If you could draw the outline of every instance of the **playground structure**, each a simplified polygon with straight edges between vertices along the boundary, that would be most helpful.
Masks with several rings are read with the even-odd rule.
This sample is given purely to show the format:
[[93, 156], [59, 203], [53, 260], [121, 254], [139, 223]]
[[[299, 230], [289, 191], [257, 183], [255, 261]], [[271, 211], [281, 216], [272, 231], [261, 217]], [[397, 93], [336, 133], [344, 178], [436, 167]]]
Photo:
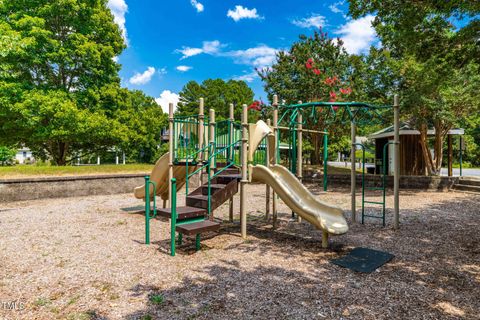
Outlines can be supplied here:
[[[386, 107], [376, 107], [364, 103], [348, 102], [317, 102], [280, 105], [275, 95], [272, 106], [273, 126], [261, 120], [254, 124], [248, 124], [247, 106], [243, 104], [241, 124], [234, 121], [234, 104], [230, 104], [230, 115], [228, 119], [215, 122], [215, 110], [210, 110], [207, 119], [204, 114], [204, 100], [200, 99], [198, 116], [174, 117], [173, 104], [169, 104], [169, 152], [158, 160], [150, 176], [145, 176], [145, 184], [135, 189], [135, 197], [145, 200], [145, 243], [150, 244], [150, 220], [158, 215], [171, 219], [171, 255], [175, 255], [176, 237], [178, 232], [178, 244], [182, 243], [184, 235], [196, 235], [196, 249], [200, 250], [200, 233], [218, 230], [221, 224], [214, 219], [213, 210], [229, 200], [229, 220], [234, 221], [233, 196], [240, 190], [240, 228], [243, 239], [247, 237], [247, 226], [245, 185], [251, 182], [261, 182], [266, 184], [266, 219], [271, 213], [273, 228], [277, 226], [277, 201], [280, 197], [292, 211], [298, 215], [299, 221], [303, 218], [322, 232], [322, 247], [327, 248], [329, 235], [343, 234], [349, 230], [342, 210], [316, 199], [302, 183], [302, 131], [324, 134], [324, 175], [323, 188], [327, 191], [328, 132], [303, 129], [303, 115], [308, 113], [308, 118], [330, 117], [330, 121], [350, 122], [352, 143], [351, 196], [352, 222], [356, 222], [356, 184], [355, 149], [356, 126], [371, 119], [373, 113], [378, 115], [378, 110]], [[398, 96], [394, 98], [394, 125], [395, 129], [394, 152], [394, 229], [399, 228], [398, 115]], [[279, 164], [280, 129], [288, 129], [291, 155], [288, 169]], [[369, 189], [383, 191], [383, 202], [365, 201], [365, 180], [362, 178], [362, 224], [366, 215], [364, 211], [365, 203], [383, 204], [382, 218], [385, 226], [385, 178], [382, 186]], [[185, 206], [177, 206], [177, 193], [184, 185], [186, 196]], [[198, 175], [199, 187], [190, 192], [191, 179]], [[160, 196], [163, 201], [163, 208], [156, 208], [156, 196]], [[288, 127], [280, 127], [281, 121], [287, 121]], [[283, 112], [279, 119], [279, 109]], [[364, 166], [362, 176], [366, 173]]]

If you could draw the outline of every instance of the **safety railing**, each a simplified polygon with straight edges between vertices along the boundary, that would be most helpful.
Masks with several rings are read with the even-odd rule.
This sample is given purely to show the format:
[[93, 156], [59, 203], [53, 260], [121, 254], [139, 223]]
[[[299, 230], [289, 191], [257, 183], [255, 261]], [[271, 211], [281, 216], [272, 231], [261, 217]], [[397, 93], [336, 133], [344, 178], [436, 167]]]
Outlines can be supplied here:
[[194, 115], [192, 116], [178, 116], [174, 118], [173, 125], [173, 136], [174, 156], [173, 154], [174, 162], [176, 163], [184, 161], [187, 157], [197, 150], [199, 145], [199, 115]]
[[[145, 242], [146, 244], [150, 244], [150, 220], [156, 217], [157, 213], [156, 200], [156, 183], [152, 181], [150, 181], [150, 176], [146, 176], [144, 177], [145, 181]], [[153, 215], [151, 215], [151, 203], [152, 201], [150, 195], [150, 186], [154, 187], [153, 188]]]
[[[189, 181], [191, 177], [200, 172], [205, 168], [206, 168], [208, 172], [210, 170], [209, 161], [203, 162], [205, 161], [199, 161], [192, 164], [190, 164], [190, 157], [193, 161], [197, 156], [197, 155], [201, 155], [201, 159], [202, 158], [204, 153], [208, 155], [212, 154], [213, 144], [214, 143], [208, 143], [202, 148], [188, 155], [187, 155], [185, 164], [186, 168], [186, 184], [185, 182], [186, 195], [188, 195], [189, 191]], [[189, 173], [189, 165], [198, 166], [198, 163], [202, 164], [195, 170], [191, 173]]]

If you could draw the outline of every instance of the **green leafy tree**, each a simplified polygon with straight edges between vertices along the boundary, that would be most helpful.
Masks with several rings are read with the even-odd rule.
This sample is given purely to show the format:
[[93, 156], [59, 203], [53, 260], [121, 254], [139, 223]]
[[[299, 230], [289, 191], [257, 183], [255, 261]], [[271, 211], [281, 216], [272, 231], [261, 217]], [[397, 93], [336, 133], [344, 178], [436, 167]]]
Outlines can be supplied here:
[[65, 165], [70, 154], [76, 149], [88, 149], [94, 146], [111, 146], [124, 140], [126, 130], [99, 101], [101, 93], [104, 89], [119, 85], [118, 71], [120, 66], [112, 59], [123, 51], [124, 45], [120, 30], [113, 20], [112, 14], [106, 6], [106, 0], [46, 0], [28, 1], [4, 0], [0, 3], [0, 120], [1, 139], [5, 142], [23, 143], [39, 154], [51, 157], [56, 164]]
[[[354, 81], [356, 74], [351, 58], [343, 47], [342, 41], [332, 39], [320, 30], [314, 32], [313, 36], [309, 37], [301, 35], [299, 41], [295, 42], [287, 52], [279, 52], [275, 63], [271, 67], [257, 71], [264, 82], [264, 87], [270, 99], [276, 94], [282, 99], [289, 103], [319, 101], [344, 101], [354, 99], [359, 95]], [[311, 133], [310, 137], [313, 148], [311, 155], [311, 164], [317, 164], [321, 162], [320, 148], [323, 141], [321, 135]], [[307, 123], [305, 127], [318, 130], [325, 130], [327, 126], [325, 117], [320, 116], [318, 120], [314, 121], [308, 117], [304, 117]], [[337, 136], [342, 135], [342, 127], [329, 128], [335, 131]], [[356, 63], [363, 64], [360, 58]], [[316, 112], [321, 113], [321, 107]]]
[[0, 146], [0, 165], [2, 165], [9, 164], [15, 156], [16, 154], [16, 149], [7, 147], [5, 146]]
[[205, 112], [208, 112], [208, 109], [215, 109], [217, 119], [227, 119], [229, 116], [229, 104], [233, 102], [235, 119], [239, 120], [241, 116], [242, 104], [249, 104], [253, 102], [254, 94], [250, 87], [243, 81], [230, 80], [225, 82], [223, 79], [207, 79], [200, 84], [194, 81], [190, 81], [185, 85], [180, 93], [180, 100], [177, 111], [178, 115], [194, 115], [198, 114], [198, 104], [199, 98], [203, 97], [205, 101]]
[[[381, 1], [351, 0], [349, 9], [355, 18], [367, 14], [375, 14], [374, 26], [382, 42], [384, 51], [388, 53], [389, 64], [393, 65], [398, 77], [397, 83], [402, 97], [402, 114], [415, 125], [420, 132], [420, 141], [426, 165], [426, 171], [430, 174], [439, 174], [442, 163], [444, 139], [449, 130], [470, 115], [478, 113], [479, 107], [478, 96], [479, 80], [478, 75], [480, 56], [478, 37], [480, 30], [478, 15], [480, 3], [469, 1], [425, 1], [401, 3], [397, 1]], [[435, 127], [434, 157], [430, 154], [427, 133], [429, 127]], [[468, 21], [463, 27], [457, 28], [450, 21], [464, 18]]]

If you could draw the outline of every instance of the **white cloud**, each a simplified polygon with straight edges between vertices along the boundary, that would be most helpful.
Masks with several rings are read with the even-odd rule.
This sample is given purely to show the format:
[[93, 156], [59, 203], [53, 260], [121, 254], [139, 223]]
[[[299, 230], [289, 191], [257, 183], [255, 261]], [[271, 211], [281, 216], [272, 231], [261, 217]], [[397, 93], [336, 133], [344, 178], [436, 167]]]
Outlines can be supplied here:
[[129, 79], [129, 81], [131, 84], [138, 85], [142, 85], [147, 83], [150, 82], [151, 79], [155, 72], [156, 71], [154, 67], [148, 67], [148, 69], [142, 73], [135, 73], [134, 76]]
[[121, 31], [122, 35], [124, 39], [128, 46], [127, 30], [125, 25], [126, 19], [125, 20], [125, 15], [128, 11], [128, 7], [125, 1], [126, 0], [109, 0], [107, 5], [110, 9], [114, 17], [114, 21], [119, 27]]
[[[216, 40], [214, 41], [204, 41], [202, 48], [184, 47], [175, 51], [176, 52], [183, 54], [180, 60], [186, 59], [186, 58], [201, 54], [206, 54], [218, 57], [225, 57], [233, 59], [236, 64], [243, 64], [259, 68], [269, 67], [275, 62], [277, 53], [279, 49], [272, 48], [266, 45], [261, 45], [243, 50], [222, 51], [222, 48], [226, 46]], [[184, 72], [190, 70], [192, 67], [184, 66], [178, 66], [177, 70]]]
[[179, 95], [169, 90], [165, 90], [159, 95], [161, 96], [155, 99], [156, 103], [160, 106], [165, 113], [169, 113], [169, 103], [173, 103], [174, 105], [174, 112], [176, 109], [180, 98]]
[[166, 67], [161, 68], [163, 69], [158, 70], [158, 72], [156, 72], [160, 75], [164, 75], [167, 74], [167, 70]]
[[225, 55], [234, 58], [234, 62], [241, 64], [245, 64], [260, 68], [267, 67], [273, 64], [276, 59], [276, 55], [279, 50], [265, 45], [261, 45], [253, 48], [249, 48], [245, 50], [241, 50], [226, 52]]
[[346, 2], [342, 1], [338, 1], [330, 5], [329, 8], [333, 13], [337, 13], [342, 14], [345, 12], [343, 10], [338, 7], [342, 5]]
[[191, 66], [179, 65], [181, 66], [177, 66], [176, 69], [181, 72], [185, 72], [191, 70], [192, 68]]
[[220, 49], [223, 45], [217, 40], [213, 40], [215, 41], [204, 41], [203, 44], [202, 48], [184, 47], [181, 48], [174, 51], [182, 54], [181, 60], [204, 53], [207, 54], [213, 54], [218, 53]]
[[258, 79], [258, 75], [256, 71], [254, 71], [250, 73], [246, 73], [243, 75], [234, 77], [233, 80], [241, 81], [250, 82], [254, 81], [257, 77]]
[[324, 16], [317, 14], [311, 14], [311, 16], [305, 18], [292, 20], [292, 23], [297, 26], [303, 28], [309, 28], [313, 27], [315, 28], [324, 27], [326, 24], [326, 19]]
[[351, 54], [359, 54], [364, 52], [369, 49], [372, 44], [377, 41], [376, 33], [372, 25], [372, 21], [376, 18], [372, 15], [368, 15], [356, 20], [350, 20], [334, 32], [339, 35], [343, 41], [345, 49]]
[[204, 11], [204, 5], [196, 0], [191, 0], [191, 3], [192, 5], [199, 13]]
[[247, 8], [240, 5], [236, 5], [234, 10], [229, 9], [226, 16], [231, 18], [236, 22], [237, 22], [242, 19], [263, 19], [263, 17], [258, 14], [256, 8], [250, 9]]

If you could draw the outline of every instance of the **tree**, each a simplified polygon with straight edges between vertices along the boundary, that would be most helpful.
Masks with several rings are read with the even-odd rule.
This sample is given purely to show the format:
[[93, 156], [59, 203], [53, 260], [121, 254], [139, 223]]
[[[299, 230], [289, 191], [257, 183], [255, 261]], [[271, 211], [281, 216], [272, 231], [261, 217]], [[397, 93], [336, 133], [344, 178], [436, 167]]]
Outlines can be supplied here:
[[[478, 74], [480, 58], [480, 49], [478, 45], [478, 35], [480, 31], [480, 22], [478, 18], [480, 3], [469, 1], [437, 1], [429, 0], [400, 4], [394, 0], [383, 1], [351, 0], [349, 9], [355, 18], [368, 14], [376, 14], [374, 25], [384, 47], [398, 72], [398, 87], [402, 96], [402, 113], [413, 123], [420, 132], [420, 141], [428, 174], [439, 174], [442, 162], [444, 138], [449, 130], [467, 116], [479, 111], [478, 93], [479, 81]], [[434, 142], [435, 158], [430, 154], [427, 133], [429, 127], [435, 127], [435, 138]], [[470, 17], [463, 27], [457, 28], [451, 23], [452, 19], [460, 19]]]
[[5, 146], [0, 146], [0, 165], [2, 165], [9, 164], [15, 156], [16, 155], [16, 151], [14, 148], [10, 148]]
[[49, 0], [25, 1], [5, 0], [0, 2], [0, 129], [3, 142], [23, 143], [38, 153], [50, 156], [56, 164], [65, 165], [73, 149], [90, 149], [93, 145], [105, 147], [121, 142], [125, 135], [125, 127], [108, 112], [98, 100], [103, 90], [119, 85], [118, 71], [120, 66], [112, 59], [123, 51], [124, 45], [120, 30], [113, 20], [112, 14], [106, 6], [106, 0]]
[[132, 91], [123, 88], [118, 90], [113, 90], [102, 93], [102, 105], [111, 106], [106, 109], [113, 110], [111, 117], [117, 121], [126, 128], [124, 136], [121, 142], [115, 146], [125, 152], [129, 155], [129, 158], [141, 162], [151, 163], [157, 160], [158, 151], [161, 134], [161, 129], [168, 125], [168, 118], [152, 97], [146, 96], [143, 92], [136, 90]]
[[229, 104], [234, 103], [234, 113], [235, 119], [239, 120], [241, 116], [242, 105], [245, 104], [249, 105], [253, 100], [254, 94], [250, 87], [243, 81], [230, 80], [226, 82], [221, 79], [207, 79], [200, 84], [194, 81], [190, 81], [185, 85], [180, 93], [180, 100], [177, 111], [179, 115], [198, 115], [198, 101], [202, 96], [205, 100], [205, 112], [212, 108], [216, 111], [216, 119], [228, 119], [229, 115]]
[[[313, 36], [309, 37], [301, 35], [299, 41], [294, 43], [287, 52], [279, 52], [275, 63], [269, 68], [257, 70], [264, 83], [264, 87], [271, 100], [275, 93], [289, 103], [320, 101], [343, 101], [353, 99], [358, 95], [354, 81], [356, 74], [351, 58], [343, 47], [342, 41], [329, 38], [322, 30], [314, 32]], [[312, 164], [317, 164], [321, 162], [321, 156], [320, 151], [322, 139], [318, 134], [310, 134], [313, 147], [311, 158]], [[320, 118], [315, 124], [310, 118], [305, 117], [306, 127], [318, 130], [325, 130], [327, 125], [324, 119]], [[342, 131], [338, 129], [337, 136]]]

